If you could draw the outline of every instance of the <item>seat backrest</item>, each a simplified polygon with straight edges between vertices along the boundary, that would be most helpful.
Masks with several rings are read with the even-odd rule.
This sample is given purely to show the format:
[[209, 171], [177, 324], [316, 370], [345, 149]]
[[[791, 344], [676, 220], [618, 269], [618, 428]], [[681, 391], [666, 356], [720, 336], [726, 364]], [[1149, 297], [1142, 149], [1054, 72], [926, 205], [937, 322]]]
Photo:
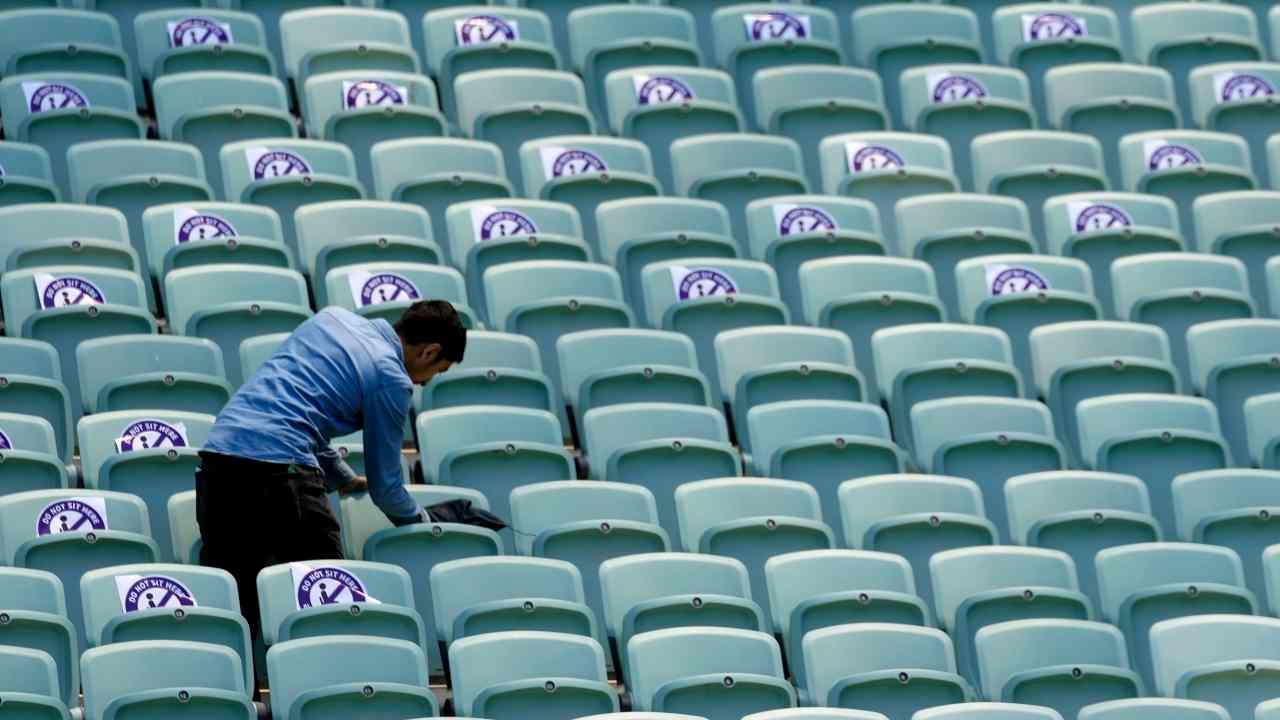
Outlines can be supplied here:
[[603, 683], [607, 681], [604, 652], [595, 640], [583, 636], [533, 631], [513, 631], [485, 634], [457, 640], [449, 647], [450, 674], [453, 682], [455, 708], [460, 712], [470, 712], [479, 695], [488, 688], [508, 682], [541, 677], [572, 678]]
[[466, 558], [440, 563], [431, 567], [430, 578], [436, 636], [446, 642], [452, 641], [455, 621], [469, 608], [500, 600], [525, 599], [555, 600], [585, 604], [582, 575], [575, 565], [561, 560], [542, 558], [503, 556]]
[[672, 7], [609, 4], [601, 6], [584, 5], [570, 12], [568, 18], [568, 32], [573, 66], [580, 74], [588, 70], [590, 53], [617, 43], [639, 39], [660, 39], [687, 44], [695, 51], [698, 40], [693, 16], [686, 10]]
[[965, 321], [973, 322], [980, 307], [989, 299], [1022, 293], [1029, 301], [1050, 292], [1064, 292], [1092, 299], [1094, 292], [1093, 279], [1088, 264], [1078, 259], [1025, 254], [991, 255], [963, 260], [956, 267], [956, 278], [962, 316]]
[[[131, 239], [124, 214], [113, 208], [63, 203], [34, 203], [0, 207], [0, 222], [12, 234], [0, 247], [0, 263], [7, 264], [8, 252], [24, 247], [24, 241], [52, 240], [66, 238], [91, 238], [115, 241], [127, 246]], [[8, 163], [8, 158], [0, 152], [0, 163], [8, 175], [22, 175], [21, 167], [16, 168]], [[0, 146], [1, 151], [12, 143], [6, 142]]]
[[483, 9], [463, 6], [442, 8], [428, 12], [422, 19], [426, 49], [427, 71], [438, 76], [443, 74], [448, 56], [457, 49], [479, 45], [494, 45], [495, 52], [503, 52], [502, 43], [516, 41], [541, 45], [554, 52], [554, 42], [551, 23], [546, 14], [534, 9], [513, 7], [493, 6]]
[[636, 635], [629, 642], [627, 648], [633, 697], [647, 707], [658, 690], [669, 683], [685, 678], [710, 675], [730, 675], [737, 673], [783, 677], [781, 653], [775, 639], [766, 633], [730, 628], [702, 627], [658, 629]]
[[1188, 166], [1210, 166], [1244, 173], [1253, 178], [1253, 171], [1249, 149], [1243, 138], [1233, 134], [1194, 130], [1161, 130], [1126, 135], [1120, 140], [1119, 151], [1125, 190], [1138, 191], [1144, 179], [1155, 173], [1170, 169]]
[[1038, 42], [1049, 40], [1058, 41], [1087, 36], [1091, 41], [1104, 41], [1116, 47], [1123, 46], [1117, 14], [1107, 7], [1079, 6], [1062, 2], [1038, 2], [1016, 6], [996, 7], [992, 16], [996, 60], [1004, 64], [1015, 64], [1014, 54], [1024, 48], [1031, 48]]
[[1057, 323], [1035, 328], [1030, 335], [1033, 370], [1038, 394], [1043, 397], [1049, 396], [1054, 375], [1061, 369], [1083, 360], [1094, 358], [1141, 358], [1170, 364], [1172, 360], [1168, 334], [1162, 329], [1150, 324], [1109, 321], [1082, 321], [1067, 323]]
[[518, 68], [469, 72], [455, 81], [455, 88], [459, 124], [465, 133], [474, 134], [477, 128], [477, 121], [487, 114], [508, 108], [531, 108], [542, 103], [553, 103], [586, 108], [585, 87], [577, 76], [569, 72]]
[[[561, 336], [556, 343], [560, 364], [562, 385], [568, 404], [576, 404], [579, 390], [587, 379], [599, 372], [626, 366], [649, 365], [665, 365], [697, 370], [696, 350], [691, 340], [681, 333], [644, 329], [600, 329], [571, 333]], [[469, 356], [471, 340], [469, 332], [468, 343]]]
[[1151, 643], [1156, 691], [1163, 695], [1173, 695], [1181, 678], [1192, 669], [1231, 661], [1280, 660], [1277, 642], [1280, 642], [1280, 619], [1238, 615], [1201, 615], [1167, 620], [1155, 624], [1151, 630]]
[[585, 413], [583, 433], [585, 450], [590, 461], [601, 473], [615, 452], [630, 445], [650, 440], [680, 438], [712, 441], [726, 444], [730, 441], [727, 425], [722, 413], [713, 408], [671, 403], [626, 403], [595, 408]]
[[832, 593], [874, 590], [915, 595], [916, 590], [911, 567], [903, 557], [894, 554], [856, 550], [831, 549], [800, 551], [771, 557], [764, 563], [774, 630], [784, 636], [788, 636], [792, 613], [802, 602]]
[[464, 361], [452, 367], [459, 369], [488, 368], [510, 368], [537, 372], [541, 372], [541, 362], [537, 346], [531, 338], [514, 334], [470, 329], [467, 333], [467, 345]]
[[221, 350], [214, 342], [205, 339], [164, 335], [130, 335], [104, 337], [82, 341], [77, 347], [78, 367], [83, 396], [89, 401], [96, 399], [100, 390], [113, 381], [125, 377], [150, 373], [190, 373], [224, 379], [226, 372]]
[[28, 375], [44, 379], [61, 380], [61, 368], [58, 358], [58, 352], [53, 346], [43, 341], [33, 340], [9, 336], [0, 339], [0, 374]]
[[933, 269], [922, 261], [898, 258], [866, 256], [826, 258], [804, 262], [800, 267], [801, 288], [806, 323], [820, 323], [823, 310], [831, 302], [860, 293], [893, 291], [910, 293], [937, 298], [937, 287]]
[[[15, 335], [21, 333], [26, 320], [44, 309], [73, 303], [84, 305], [108, 304], [142, 309], [146, 307], [145, 293], [139, 276], [129, 271], [85, 266], [60, 265], [23, 270], [7, 271], [0, 280], [0, 298], [3, 302], [6, 324]], [[68, 384], [76, 382], [76, 378], [62, 378]]]
[[646, 145], [636, 140], [588, 135], [563, 135], [532, 140], [523, 143], [519, 152], [525, 187], [525, 194], [530, 197], [540, 197], [548, 184], [560, 178], [578, 175], [599, 175], [602, 180], [607, 173], [652, 176], [654, 172], [651, 154]]
[[268, 646], [278, 642], [283, 623], [297, 612], [324, 605], [363, 603], [377, 603], [402, 607], [414, 607], [412, 584], [408, 573], [401, 567], [391, 564], [350, 560], [317, 559], [312, 561], [287, 563], [269, 566], [260, 571], [257, 578], [257, 592], [260, 606], [263, 640]]
[[143, 212], [142, 223], [151, 271], [154, 277], [163, 277], [165, 256], [170, 248], [191, 241], [215, 238], [248, 237], [284, 243], [280, 216], [271, 208], [240, 203], [202, 202], [161, 205], [149, 207]]
[[252, 108], [265, 108], [285, 112], [289, 109], [288, 91], [280, 80], [274, 77], [237, 72], [190, 72], [157, 78], [152, 84], [159, 130], [162, 137], [172, 138], [179, 122], [192, 113], [220, 107], [230, 115], [235, 109]]
[[566, 203], [521, 199], [485, 200], [451, 204], [446, 216], [449, 232], [449, 248], [454, 264], [466, 270], [469, 251], [489, 239], [528, 236], [548, 235], [579, 239], [583, 238], [582, 220], [577, 209]]
[[877, 67], [877, 58], [884, 51], [909, 45], [926, 45], [932, 41], [973, 45], [976, 49], [981, 46], [977, 15], [973, 11], [963, 7], [925, 4], [885, 4], [861, 7], [854, 12], [853, 29], [853, 43], [859, 64], [871, 68]]
[[1055, 710], [1047, 707], [1007, 703], [989, 702], [972, 702], [937, 707], [919, 711], [913, 716], [911, 720], [1063, 720], [1062, 715]]
[[85, 572], [80, 581], [87, 637], [93, 645], [99, 644], [109, 623], [124, 614], [155, 608], [194, 606], [240, 613], [240, 603], [234, 578], [225, 570], [188, 565], [158, 563], [115, 566]]
[[1095, 558], [1101, 614], [1110, 622], [1118, 622], [1121, 618], [1121, 610], [1126, 600], [1143, 589], [1163, 586], [1217, 584], [1244, 588], [1244, 572], [1240, 558], [1234, 550], [1224, 547], [1194, 543], [1159, 542], [1136, 544], [1107, 548], [1100, 551]]
[[1048, 517], [1082, 511], [1095, 511], [1105, 517], [1108, 510], [1149, 515], [1151, 511], [1149, 495], [1145, 484], [1136, 476], [1112, 473], [1071, 470], [1039, 472], [1011, 477], [1005, 483], [1005, 493], [1012, 538], [1019, 544], [1029, 544], [1029, 534], [1038, 522]]
[[1280, 471], [1236, 468], [1228, 470], [1211, 470], [1187, 473], [1176, 477], [1172, 485], [1176, 523], [1180, 538], [1193, 542], [1200, 523], [1224, 512], [1263, 508], [1273, 508], [1280, 505]]
[[704, 533], [722, 523], [751, 517], [792, 517], [820, 522], [822, 518], [818, 495], [812, 486], [802, 482], [756, 478], [722, 478], [685, 483], [677, 488], [675, 498], [683, 548], [698, 548]]
[[1172, 76], [1165, 69], [1136, 64], [1104, 63], [1084, 63], [1055, 67], [1045, 74], [1046, 107], [1049, 121], [1057, 127], [1064, 127], [1069, 113], [1099, 100], [1098, 87], [1105, 87], [1107, 104], [1120, 104], [1123, 99], [1153, 101], [1171, 108], [1175, 107], [1175, 95]]
[[67, 611], [63, 582], [55, 575], [46, 571], [12, 567], [0, 567], [0, 606], [12, 610], [25, 610], [65, 616]]
[[313, 690], [352, 682], [353, 670], [365, 682], [395, 683], [415, 687], [428, 687], [429, 667], [421, 647], [406, 641], [364, 636], [330, 636], [295, 640], [273, 646], [267, 653], [268, 676], [273, 689], [270, 698], [273, 717], [285, 718], [300, 714], [295, 704], [304, 693]]
[[338, 200], [302, 206], [294, 213], [299, 254], [308, 273], [316, 273], [318, 256], [327, 247], [351, 238], [366, 237], [374, 238], [383, 235], [409, 237], [429, 241], [433, 240], [432, 224], [426, 211], [419, 206], [406, 203], [369, 200]]
[[721, 204], [707, 200], [667, 197], [645, 197], [614, 200], [600, 204], [596, 210], [601, 261], [611, 264], [617, 264], [619, 251], [625, 243], [633, 239], [662, 234], [674, 236], [680, 233], [705, 233], [726, 238], [731, 237], [730, 220], [727, 212]]
[[1276, 420], [1280, 418], [1280, 393], [1270, 393], [1255, 396], [1247, 400], [1244, 407], [1250, 452], [1254, 462], [1260, 465], [1264, 464], [1268, 445], [1276, 436]]
[[111, 701], [133, 694], [156, 690], [187, 687], [220, 690], [247, 696], [240, 657], [230, 648], [214, 644], [182, 641], [136, 641], [111, 644], [87, 650], [80, 660], [86, 718], [102, 718]]
[[[0, 67], [6, 67], [16, 75], [19, 66], [14, 60], [18, 56], [59, 44], [69, 47], [87, 46], [124, 52], [119, 25], [114, 18], [109, 15], [82, 10], [41, 8], [9, 9], [0, 19], [0, 33], [11, 40], [0, 51]], [[21, 8], [20, 4], [11, 7]]]
[[892, 397], [894, 384], [899, 374], [923, 363], [946, 360], [981, 360], [1013, 365], [1011, 342], [1004, 331], [991, 328], [939, 323], [928, 323], [899, 326], [876, 331], [871, 338], [879, 387], [882, 397]]
[[0, 671], [5, 679], [6, 694], [15, 694], [41, 697], [43, 699], [61, 697], [58, 669], [53, 657], [44, 651], [15, 646], [5, 645], [0, 647]]
[[747, 428], [758, 467], [768, 468], [778, 450], [800, 440], [822, 438], [870, 438], [881, 441], [891, 440], [888, 416], [878, 406], [868, 403], [831, 400], [792, 400], [783, 402], [773, 402], [751, 408], [747, 416]]
[[968, 104], [986, 98], [1029, 106], [1031, 99], [1029, 81], [1021, 70], [973, 64], [946, 64], [907, 69], [900, 78], [903, 118], [908, 128], [917, 129], [922, 120], [922, 113], [931, 106], [941, 103], [962, 102]]
[[728, 596], [751, 599], [750, 584], [747, 569], [738, 559], [695, 553], [648, 553], [612, 558], [601, 564], [600, 569], [604, 619], [609, 635], [617, 638], [622, 631], [627, 614], [640, 603], [663, 597], [694, 594]]
[[848, 480], [841, 484], [838, 492], [845, 536], [850, 547], [863, 548], [868, 531], [881, 521], [898, 516], [922, 513], [948, 513], [986, 517], [981, 490], [972, 480], [947, 476], [919, 474], [895, 474], [866, 477]]
[[6, 77], [0, 84], [0, 112], [6, 137], [22, 141], [25, 137], [25, 124], [31, 118], [43, 112], [73, 108], [101, 108], [130, 113], [137, 111], [132, 84], [124, 79], [82, 73], [42, 72]]
[[194, 147], [187, 144], [149, 140], [102, 140], [75, 144], [67, 151], [67, 160], [72, 197], [79, 202], [87, 202], [95, 188], [120, 178], [121, 168], [127, 168], [130, 176], [173, 175], [202, 182], [206, 181], [203, 157]]
[[1023, 588], [1047, 587], [1073, 591], [1079, 590], [1075, 562], [1065, 553], [1055, 550], [1005, 546], [983, 546], [943, 551], [932, 556], [929, 564], [938, 621], [943, 628], [954, 628], [957, 612], [966, 599], [985, 591], [1016, 588], [1021, 592]]
[[189, 8], [160, 9], [138, 14], [134, 21], [135, 33], [138, 49], [138, 71], [146, 78], [153, 78], [159, 68], [156, 62], [172, 52], [197, 45], [215, 45], [232, 44], [256, 47], [265, 53], [267, 45], [264, 24], [255, 13], [202, 7], [197, 10]]
[[1038, 401], [1008, 398], [986, 397], [957, 397], [919, 402], [912, 407], [910, 415], [915, 451], [922, 462], [930, 463], [939, 449], [967, 438], [994, 433], [1014, 433], [1036, 435], [1048, 442], [1054, 438], [1053, 420], [1048, 407]]
[[54, 430], [49, 421], [43, 418], [31, 415], [7, 412], [0, 412], [0, 450], [11, 450], [41, 454], [54, 457], [58, 455]]
[[467, 297], [463, 276], [452, 267], [422, 263], [400, 262], [381, 262], [345, 266], [331, 270], [325, 275], [326, 302], [331, 305], [336, 305], [355, 311], [387, 302], [439, 299], [448, 301], [456, 306], [465, 306]]
[[1137, 432], [1154, 429], [1175, 429], [1221, 435], [1217, 410], [1211, 402], [1205, 399], [1161, 394], [1134, 393], [1090, 398], [1077, 404], [1076, 410], [1082, 450], [1086, 459], [1093, 460], [1108, 441]]
[[1134, 9], [1131, 22], [1135, 55], [1139, 61], [1156, 63], [1156, 53], [1173, 43], [1201, 43], [1205, 37], [1213, 37], [1234, 42], [1246, 42], [1260, 47], [1256, 15], [1248, 8], [1229, 5], [1202, 7], [1187, 3], [1162, 3]]
[[190, 321], [197, 312], [220, 305], [253, 302], [281, 302], [309, 309], [309, 301], [305, 280], [301, 274], [293, 270], [252, 265], [226, 264], [185, 268], [172, 271], [164, 279], [165, 300], [168, 306], [170, 325], [176, 332], [186, 332]]
[[[1096, 138], [1084, 134], [1053, 131], [1015, 130], [982, 135], [973, 140], [972, 149], [975, 187], [981, 191], [995, 191], [993, 184], [1005, 175], [1029, 168], [1080, 168], [1105, 176], [1102, 145]], [[1038, 214], [1041, 208], [1034, 208]]]
[[300, 79], [306, 68], [304, 63], [308, 55], [338, 46], [368, 43], [403, 47], [406, 53], [413, 55], [408, 22], [399, 12], [347, 7], [315, 7], [307, 9], [290, 11], [280, 17], [281, 44], [285, 69], [289, 77]]
[[862, 103], [874, 108], [884, 109], [885, 104], [884, 91], [880, 76], [869, 70], [838, 66], [810, 65], [794, 65], [762, 69], [756, 72], [753, 78], [756, 116], [755, 121], [760, 128], [771, 128], [779, 113], [820, 98], [826, 100], [837, 99]]
[[670, 102], [672, 110], [679, 110], [681, 103], [695, 100], [714, 103], [736, 111], [738, 101], [732, 77], [723, 71], [714, 69], [676, 66], [643, 66], [610, 72], [605, 79], [605, 98], [609, 119], [610, 129], [619, 134], [625, 134], [629, 116], [638, 109]]
[[1128, 669], [1129, 663], [1124, 637], [1116, 627], [1099, 622], [1055, 619], [1034, 619], [1000, 623], [980, 629], [976, 635], [975, 643], [984, 691], [987, 697], [1001, 697], [1006, 684], [1019, 673], [1054, 667], [1089, 665]]
[[1230, 716], [1223, 707], [1214, 703], [1191, 700], [1147, 697], [1122, 700], [1116, 700], [1097, 703], [1082, 708], [1078, 716], [1078, 720], [1230, 720]]
[[51, 161], [48, 152], [42, 147], [38, 145], [13, 141], [7, 141], [0, 148], [0, 165], [6, 175], [52, 181]]
[[667, 311], [684, 301], [712, 295], [737, 294], [752, 295], [775, 299], [779, 297], [777, 275], [773, 268], [763, 262], [722, 258], [682, 259], [647, 264], [641, 274], [647, 316], [655, 326], [660, 326]]
[[841, 194], [841, 187], [846, 178], [866, 172], [891, 168], [901, 168], [908, 172], [913, 168], [942, 173], [953, 178], [955, 172], [950, 145], [944, 138], [915, 133], [880, 131], [851, 133], [826, 137], [820, 144], [819, 153], [823, 182], [823, 191], [829, 194]]
[[1135, 232], [1143, 230], [1170, 233], [1175, 237], [1182, 236], [1177, 209], [1171, 200], [1162, 196], [1134, 193], [1110, 192], [1106, 193], [1078, 193], [1056, 196], [1047, 200], [1044, 207], [1046, 240], [1048, 252], [1059, 255], [1065, 254], [1067, 242], [1076, 236], [1096, 232], [1115, 232], [1130, 228]]
[[747, 175], [761, 169], [803, 176], [804, 170], [801, 149], [795, 141], [781, 136], [743, 133], [713, 133], [682, 138], [672, 142], [671, 155], [675, 188], [681, 195], [690, 195], [696, 183], [712, 175], [732, 172]]
[[165, 410], [121, 410], [110, 412], [100, 412], [81, 418], [77, 425], [82, 471], [86, 485], [96, 487], [101, 480], [99, 476], [106, 462], [117, 455], [131, 451], [155, 448], [199, 448], [204, 445], [215, 420], [213, 416], [189, 412]]
[[712, 13], [711, 22], [716, 63], [722, 67], [732, 67], [735, 54], [756, 43], [815, 42], [840, 47], [838, 24], [834, 12], [814, 5], [796, 8], [787, 3], [751, 3], [718, 8]]
[[899, 201], [896, 206], [899, 248], [906, 257], [919, 256], [918, 247], [939, 233], [954, 234], [971, 233], [978, 230], [1025, 234], [1030, 239], [1031, 228], [1029, 212], [1024, 202], [1015, 198], [994, 195], [961, 193], [940, 193], [907, 198]]
[[652, 524], [656, 533], [658, 523], [656, 501], [651, 491], [641, 486], [617, 483], [590, 483], [570, 480], [538, 483], [517, 488], [511, 492], [512, 527], [515, 531], [516, 545], [522, 554], [530, 554], [537, 534], [560, 525], [581, 521], [624, 520]]
[[331, 120], [345, 112], [374, 105], [386, 107], [411, 106], [433, 110], [439, 110], [439, 100], [434, 83], [425, 75], [382, 70], [348, 70], [324, 73], [308, 77], [304, 84], [302, 102], [309, 135], [322, 138], [328, 133]]
[[868, 234], [878, 239], [882, 237], [882, 230], [878, 211], [874, 205], [864, 200], [823, 195], [787, 195], [755, 200], [747, 205], [746, 212], [750, 248], [753, 260], [767, 260], [769, 248], [773, 243], [790, 235], [841, 231], [852, 231]]
[[485, 271], [483, 280], [489, 312], [497, 329], [507, 329], [513, 311], [526, 304], [552, 298], [571, 298], [575, 297], [622, 301], [621, 281], [616, 271], [603, 265], [566, 261], [524, 261], [491, 267]]
[[[1193, 204], [1196, 226], [1196, 249], [1202, 252], [1214, 252], [1219, 242], [1229, 235], [1249, 228], [1280, 223], [1280, 191], [1251, 190], [1245, 191], [1214, 193], [1197, 197]], [[1276, 84], [1280, 87], [1280, 77]]]
[[1212, 373], [1224, 364], [1252, 357], [1256, 361], [1265, 357], [1264, 362], [1270, 362], [1280, 348], [1280, 321], [1261, 319], [1241, 319], [1237, 320], [1223, 320], [1193, 325], [1187, 332], [1187, 341], [1191, 374], [1197, 390], [1203, 393], [1207, 391]]
[[[366, 494], [359, 497], [344, 497], [340, 504], [340, 521], [344, 551], [347, 557], [358, 558], [363, 557], [367, 541], [377, 533], [394, 526]], [[439, 485], [406, 485], [406, 489], [412, 498], [424, 507], [455, 500], [469, 501], [475, 509], [489, 510], [488, 500], [482, 492], [474, 489]], [[494, 533], [495, 555], [502, 552], [501, 539]]]
[[806, 632], [802, 644], [805, 660], [805, 683], [810, 695], [817, 702], [826, 702], [829, 691], [844, 678], [889, 670], [909, 670], [956, 674], [955, 653], [951, 639], [942, 631], [932, 628], [873, 622], [841, 625]]
[[1113, 262], [1111, 271], [1117, 312], [1122, 318], [1129, 317], [1137, 304], [1152, 295], [1175, 289], [1210, 289], [1247, 295], [1249, 288], [1246, 268], [1241, 261], [1233, 257], [1196, 253], [1171, 252], [1137, 255], [1120, 258]]
[[833, 330], [791, 326], [763, 326], [728, 330], [718, 334], [714, 342], [719, 368], [721, 390], [726, 398], [734, 397], [735, 389], [741, 378], [751, 372], [774, 364], [802, 362], [828, 363], [852, 368], [854, 363], [853, 347], [847, 335]]
[[473, 174], [506, 180], [506, 170], [500, 149], [490, 142], [453, 138], [406, 138], [395, 140], [388, 140], [375, 144], [370, 153], [374, 173], [375, 195], [382, 200], [394, 200], [396, 191], [408, 182], [431, 177], [437, 178]]
[[[1199, 127], [1214, 127], [1213, 114], [1217, 108], [1236, 102], [1273, 94], [1280, 85], [1280, 68], [1275, 63], [1259, 62], [1214, 63], [1216, 64], [1194, 68], [1188, 77], [1191, 105], [1195, 123]], [[1202, 28], [1197, 27], [1195, 31], [1200, 32]]]
[[320, 174], [339, 177], [352, 181], [356, 180], [356, 168], [351, 150], [342, 144], [317, 140], [273, 138], [269, 139], [242, 141], [225, 144], [220, 152], [224, 189], [227, 198], [233, 202], [241, 201], [245, 190], [258, 181], [286, 175], [307, 175]]
[[561, 427], [555, 415], [547, 411], [515, 407], [475, 405], [426, 411], [416, 419], [424, 474], [433, 483], [442, 462], [449, 453], [474, 445], [502, 441], [522, 441], [561, 446]]

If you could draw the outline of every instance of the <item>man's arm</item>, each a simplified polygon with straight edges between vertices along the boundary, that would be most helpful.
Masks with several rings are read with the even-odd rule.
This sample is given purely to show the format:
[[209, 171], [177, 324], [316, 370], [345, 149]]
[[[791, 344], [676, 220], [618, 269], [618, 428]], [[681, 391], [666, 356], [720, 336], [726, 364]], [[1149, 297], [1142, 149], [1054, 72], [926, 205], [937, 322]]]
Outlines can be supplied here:
[[357, 479], [357, 474], [335, 449], [327, 445], [323, 450], [315, 453], [318, 462], [325, 478], [326, 490], [333, 491], [348, 487]]
[[363, 414], [365, 422], [363, 435], [366, 471], [370, 496], [392, 523], [397, 526], [424, 521], [425, 515], [421, 507], [405, 489], [401, 459], [405, 418], [408, 413], [410, 395], [407, 389], [384, 385], [378, 391], [367, 396]]

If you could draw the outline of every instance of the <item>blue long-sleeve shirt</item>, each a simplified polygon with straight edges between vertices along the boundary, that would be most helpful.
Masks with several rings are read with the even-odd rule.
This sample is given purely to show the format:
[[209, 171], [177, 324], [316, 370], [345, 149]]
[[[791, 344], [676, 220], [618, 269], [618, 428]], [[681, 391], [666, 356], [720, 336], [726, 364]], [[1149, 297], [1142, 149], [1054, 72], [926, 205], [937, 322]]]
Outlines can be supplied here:
[[413, 386], [404, 366], [402, 343], [394, 330], [385, 320], [369, 320], [343, 309], [330, 307], [303, 323], [241, 388], [219, 414], [203, 449], [210, 452], [268, 462], [300, 464], [322, 470], [331, 489], [345, 485], [356, 475], [330, 446], [331, 440], [362, 428], [366, 475], [371, 498], [396, 526], [418, 521], [423, 510], [405, 489], [400, 455]]

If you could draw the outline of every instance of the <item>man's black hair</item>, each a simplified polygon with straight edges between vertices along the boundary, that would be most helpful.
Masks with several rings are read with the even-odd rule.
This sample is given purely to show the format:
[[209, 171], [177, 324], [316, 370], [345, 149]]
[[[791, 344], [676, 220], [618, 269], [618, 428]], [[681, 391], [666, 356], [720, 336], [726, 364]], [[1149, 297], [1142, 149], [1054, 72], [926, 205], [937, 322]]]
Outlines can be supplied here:
[[404, 342], [408, 345], [438, 343], [441, 347], [441, 357], [455, 363], [462, 362], [466, 346], [466, 330], [457, 312], [449, 302], [442, 300], [422, 300], [414, 303], [406, 309], [394, 326], [395, 330]]

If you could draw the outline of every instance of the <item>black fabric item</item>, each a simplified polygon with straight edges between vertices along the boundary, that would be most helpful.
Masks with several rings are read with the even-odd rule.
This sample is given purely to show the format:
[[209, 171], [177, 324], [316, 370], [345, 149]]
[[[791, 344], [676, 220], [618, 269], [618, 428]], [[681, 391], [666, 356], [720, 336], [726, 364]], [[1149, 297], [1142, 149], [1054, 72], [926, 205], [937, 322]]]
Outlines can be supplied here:
[[447, 523], [456, 523], [474, 525], [496, 531], [500, 531], [508, 527], [505, 521], [494, 514], [482, 509], [475, 508], [470, 500], [458, 499], [430, 506], [425, 509], [430, 520], [434, 522]]

